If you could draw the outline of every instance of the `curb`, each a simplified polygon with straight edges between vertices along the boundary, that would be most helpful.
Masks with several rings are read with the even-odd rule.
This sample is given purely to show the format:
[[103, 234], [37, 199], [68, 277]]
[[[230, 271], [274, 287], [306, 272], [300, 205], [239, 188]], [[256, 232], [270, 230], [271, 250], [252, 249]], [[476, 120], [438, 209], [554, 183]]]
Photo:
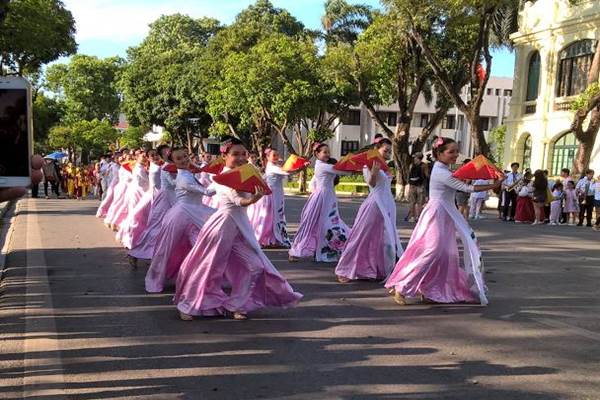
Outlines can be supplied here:
[[13, 212], [10, 211], [14, 209], [13, 205], [16, 203], [13, 201], [0, 203], [0, 282], [3, 278], [7, 254], [9, 253], [13, 230], [14, 225], [12, 220], [14, 217]]

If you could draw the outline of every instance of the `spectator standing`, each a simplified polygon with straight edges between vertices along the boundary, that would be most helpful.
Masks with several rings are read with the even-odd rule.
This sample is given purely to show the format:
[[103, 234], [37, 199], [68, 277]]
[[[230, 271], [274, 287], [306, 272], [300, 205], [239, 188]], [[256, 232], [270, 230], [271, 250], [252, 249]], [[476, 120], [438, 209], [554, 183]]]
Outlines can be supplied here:
[[[470, 219], [477, 219], [475, 220], [481, 219], [481, 210], [484, 203], [488, 197], [488, 191], [482, 191], [480, 192], [475, 192], [471, 193]], [[484, 186], [489, 185], [489, 180], [478, 179], [471, 183], [475, 186]]]
[[[562, 168], [560, 176], [560, 180], [563, 185], [563, 190], [565, 191], [565, 195], [568, 187], [568, 182], [574, 182], [573, 178], [570, 175], [570, 170], [567, 168]], [[561, 222], [563, 223], [567, 223], [568, 221], [568, 213], [564, 210], [564, 206], [563, 208], [563, 212], [561, 218]], [[575, 185], [572, 186], [575, 187]]]
[[577, 192], [575, 188], [575, 184], [573, 180], [569, 180], [566, 185], [565, 192], [564, 203], [564, 207], [563, 211], [566, 216], [564, 221], [570, 226], [575, 226], [576, 216], [579, 212], [579, 208]]
[[535, 215], [532, 198], [533, 194], [533, 187], [532, 176], [529, 172], [524, 174], [523, 178], [517, 186], [518, 195], [515, 219], [515, 223], [532, 223], [535, 219]]
[[534, 174], [533, 191], [533, 201], [535, 216], [535, 220], [532, 225], [543, 224], [544, 218], [544, 206], [547, 200], [548, 184], [547, 178], [542, 170], [536, 170]]
[[560, 181], [554, 184], [552, 194], [552, 200], [550, 204], [549, 224], [554, 226], [559, 225], [562, 212], [562, 204], [564, 197], [563, 185]]
[[586, 171], [585, 176], [578, 181], [576, 188], [579, 200], [579, 222], [577, 226], [582, 226], [584, 218], [585, 216], [588, 227], [592, 227], [592, 215], [594, 207], [594, 199], [595, 195], [594, 186], [594, 171], [590, 169]]
[[59, 195], [59, 188], [58, 190], [59, 182], [59, 177], [56, 166], [55, 161], [51, 159], [45, 159], [42, 169], [43, 173], [43, 181], [44, 193], [47, 200], [49, 198], [48, 189], [48, 185], [52, 186], [51, 187], [51, 191], [55, 194], [58, 199]]
[[503, 214], [503, 218], [507, 221], [514, 221], [515, 219], [517, 195], [517, 186], [523, 177], [518, 171], [519, 167], [520, 167], [519, 163], [515, 162], [511, 164], [511, 171], [506, 177], [506, 178], [502, 184], [504, 204]]
[[413, 162], [409, 174], [409, 190], [408, 194], [409, 212], [409, 221], [416, 221], [419, 217], [426, 200], [425, 185], [427, 178], [428, 180], [429, 171], [426, 164], [422, 162], [423, 156], [422, 152], [418, 152], [413, 155]]
[[594, 205], [596, 216], [596, 220], [593, 229], [596, 231], [600, 230], [600, 176], [598, 176], [596, 181], [594, 185]]

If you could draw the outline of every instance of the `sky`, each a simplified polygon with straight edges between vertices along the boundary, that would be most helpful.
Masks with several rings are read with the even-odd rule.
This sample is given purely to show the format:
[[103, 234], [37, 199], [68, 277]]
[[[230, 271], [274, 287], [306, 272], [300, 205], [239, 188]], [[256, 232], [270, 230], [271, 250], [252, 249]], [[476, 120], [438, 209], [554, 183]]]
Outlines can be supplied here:
[[[177, 13], [187, 14], [198, 19], [203, 16], [215, 18], [225, 24], [231, 23], [240, 11], [256, 1], [254, 0], [62, 0], [75, 17], [77, 31], [76, 40], [79, 45], [78, 53], [106, 57], [117, 55], [124, 57], [128, 47], [138, 45], [148, 32], [148, 25], [162, 15]], [[324, 0], [272, 0], [274, 6], [286, 9], [309, 28], [316, 29], [320, 27], [320, 19], [323, 12]], [[514, 54], [506, 50], [493, 52], [492, 76], [513, 77]], [[349, 0], [350, 3], [360, 3], [380, 7], [379, 0]]]

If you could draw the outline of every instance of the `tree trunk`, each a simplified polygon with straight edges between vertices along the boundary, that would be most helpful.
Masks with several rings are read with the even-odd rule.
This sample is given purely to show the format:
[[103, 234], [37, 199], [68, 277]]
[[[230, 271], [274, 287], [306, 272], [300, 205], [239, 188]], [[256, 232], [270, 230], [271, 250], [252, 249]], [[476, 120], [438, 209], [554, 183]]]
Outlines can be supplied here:
[[305, 170], [301, 171], [299, 175], [299, 190], [300, 194], [306, 194], [307, 192], [308, 174], [306, 170], [305, 168]]
[[188, 152], [190, 155], [193, 151], [192, 135], [189, 128], [186, 128], [186, 140]]
[[490, 154], [490, 148], [486, 140], [481, 124], [481, 119], [479, 115], [479, 109], [475, 112], [465, 114], [470, 126], [470, 136], [473, 143], [473, 151], [474, 155], [483, 155], [488, 158]]
[[398, 123], [393, 139], [392, 137], [393, 147], [393, 152], [394, 164], [396, 171], [396, 194], [395, 198], [399, 201], [404, 199], [405, 186], [407, 185], [411, 162], [411, 157], [409, 153], [409, 139], [410, 119]]
[[84, 166], [85, 165], [89, 163], [89, 157], [90, 153], [89, 150], [85, 149], [82, 149], [81, 154], [81, 162]]

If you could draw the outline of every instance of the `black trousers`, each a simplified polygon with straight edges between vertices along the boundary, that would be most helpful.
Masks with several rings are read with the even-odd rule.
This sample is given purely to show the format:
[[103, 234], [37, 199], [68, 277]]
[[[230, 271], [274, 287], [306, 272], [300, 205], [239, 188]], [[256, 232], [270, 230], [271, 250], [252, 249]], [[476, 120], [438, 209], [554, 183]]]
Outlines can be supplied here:
[[56, 194], [57, 198], [59, 195], [59, 187], [58, 182], [44, 180], [43, 184], [44, 186], [44, 192], [46, 197], [48, 197], [48, 185], [49, 183], [51, 187], [51, 191]]
[[505, 203], [504, 204], [503, 212], [503, 216], [506, 220], [506, 218], [514, 219], [516, 211], [517, 194], [515, 190], [509, 192], [505, 190], [503, 193]]
[[583, 224], [584, 217], [585, 215], [587, 225], [592, 225], [592, 215], [594, 208], [593, 204], [594, 202], [594, 196], [586, 196], [584, 205], [583, 202], [580, 202], [579, 225]]

